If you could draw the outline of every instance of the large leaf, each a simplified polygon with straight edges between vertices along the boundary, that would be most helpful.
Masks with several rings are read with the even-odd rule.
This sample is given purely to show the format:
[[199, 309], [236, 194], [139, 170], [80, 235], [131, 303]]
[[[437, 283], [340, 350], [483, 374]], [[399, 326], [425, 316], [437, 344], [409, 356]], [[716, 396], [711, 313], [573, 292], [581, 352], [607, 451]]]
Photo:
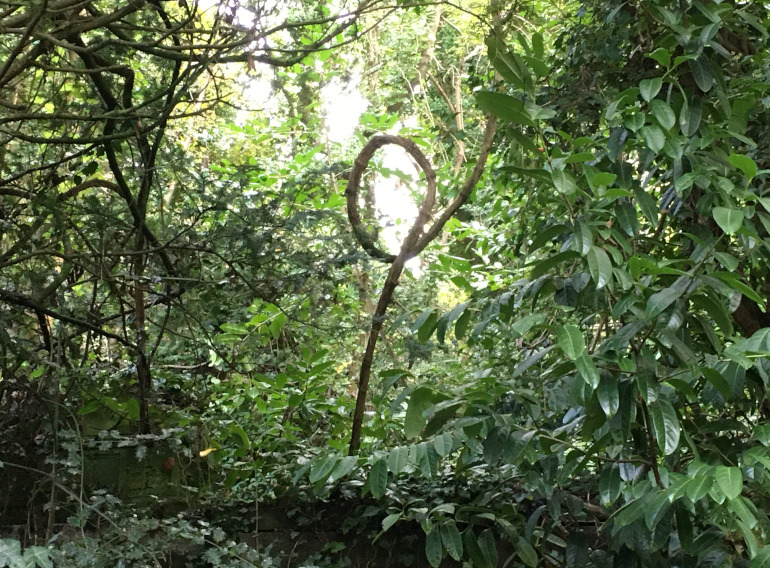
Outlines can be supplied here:
[[715, 478], [717, 485], [726, 498], [731, 500], [736, 498], [742, 493], [743, 487], [743, 476], [739, 467], [720, 466], [716, 467]]
[[440, 527], [441, 540], [445, 549], [451, 558], [457, 561], [461, 560], [463, 553], [463, 544], [461, 535], [454, 521], [450, 520], [442, 524]]
[[617, 380], [614, 375], [606, 375], [600, 382], [597, 391], [597, 395], [599, 403], [607, 418], [610, 418], [617, 413], [619, 406], [619, 396]]
[[368, 481], [369, 488], [372, 496], [378, 499], [383, 497], [387, 488], [388, 474], [388, 466], [385, 459], [378, 459], [372, 466], [369, 474]]
[[430, 565], [436, 568], [440, 565], [443, 557], [443, 551], [441, 537], [438, 530], [436, 528], [426, 535], [425, 544], [425, 551], [426, 557]]
[[661, 313], [684, 294], [684, 290], [680, 288], [668, 287], [654, 294], [649, 298], [645, 312], [646, 317], [653, 318]]
[[550, 174], [554, 185], [559, 192], [568, 195], [573, 193], [578, 189], [574, 177], [568, 171], [556, 169]]
[[678, 418], [675, 410], [669, 401], [663, 398], [660, 398], [649, 405], [655, 437], [661, 450], [667, 455], [674, 453], [678, 447], [680, 438], [681, 430]]
[[579, 328], [571, 324], [564, 326], [558, 326], [556, 329], [557, 343], [560, 348], [569, 358], [574, 360], [584, 352], [586, 348], [584, 337]]
[[727, 234], [732, 234], [738, 231], [742, 227], [744, 219], [744, 213], [740, 209], [724, 207], [715, 207], [713, 210], [714, 219], [722, 230]]
[[419, 387], [412, 392], [409, 402], [404, 422], [404, 433], [407, 438], [414, 438], [419, 436], [426, 422], [426, 418], [422, 413], [433, 404], [433, 392], [429, 389], [425, 387]]
[[532, 121], [525, 110], [523, 102], [506, 94], [485, 91], [477, 94], [476, 99], [480, 108], [506, 121], [518, 124], [533, 125]]
[[643, 138], [648, 148], [657, 154], [663, 149], [666, 140], [665, 135], [659, 127], [654, 125], [642, 127], [639, 131]]
[[612, 276], [612, 264], [607, 254], [603, 248], [596, 246], [592, 246], [586, 257], [588, 262], [590, 273], [598, 289], [604, 288], [610, 280]]
[[643, 99], [649, 102], [658, 94], [662, 86], [662, 80], [659, 76], [655, 78], [642, 80], [639, 85], [640, 93]]
[[756, 175], [758, 170], [756, 162], [748, 156], [737, 154], [731, 154], [729, 157], [729, 161], [732, 166], [741, 170], [749, 182]]

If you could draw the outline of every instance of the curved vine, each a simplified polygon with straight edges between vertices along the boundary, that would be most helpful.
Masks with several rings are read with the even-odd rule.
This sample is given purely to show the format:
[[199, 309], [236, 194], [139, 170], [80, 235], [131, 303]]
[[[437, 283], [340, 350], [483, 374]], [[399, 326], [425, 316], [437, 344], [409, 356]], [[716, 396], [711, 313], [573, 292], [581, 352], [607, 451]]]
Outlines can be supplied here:
[[[447, 221], [467, 200], [481, 176], [491, 147], [496, 127], [496, 119], [488, 118], [477, 163], [458, 195], [436, 220], [426, 232], [423, 228], [430, 219], [436, 196], [436, 175], [429, 161], [415, 143], [405, 138], [391, 135], [377, 135], [367, 143], [356, 158], [346, 186], [347, 212], [355, 238], [368, 254], [374, 258], [392, 263], [373, 315], [370, 331], [359, 375], [358, 387], [349, 448], [349, 455], [357, 453], [360, 443], [361, 431], [374, 353], [378, 337], [384, 322], [384, 317], [407, 260], [419, 254], [440, 232]], [[426, 195], [419, 209], [417, 217], [403, 242], [398, 255], [389, 254], [378, 247], [363, 227], [358, 208], [358, 189], [361, 178], [375, 152], [387, 144], [399, 145], [412, 156], [425, 174], [427, 185]]]

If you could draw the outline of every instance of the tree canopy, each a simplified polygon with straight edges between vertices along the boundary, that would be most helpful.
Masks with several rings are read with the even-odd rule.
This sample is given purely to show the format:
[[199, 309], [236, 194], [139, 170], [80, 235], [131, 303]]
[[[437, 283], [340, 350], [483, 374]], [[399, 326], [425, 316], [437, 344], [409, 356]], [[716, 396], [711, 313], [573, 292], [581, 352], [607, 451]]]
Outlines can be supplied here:
[[[770, 271], [770, 57], [770, 16], [764, 3], [726, 0], [468, 0], [460, 2], [261, 0], [164, 1], [24, 0], [0, 3], [0, 430], [0, 505], [12, 521], [0, 526], [0, 566], [168, 566], [259, 566], [292, 565], [292, 558], [240, 538], [259, 524], [261, 503], [297, 508], [300, 524], [314, 524], [312, 507], [324, 502], [351, 507], [343, 529], [373, 546], [393, 533], [419, 537], [419, 566], [764, 566], [770, 563], [766, 501], [770, 495]], [[344, 546], [327, 546], [304, 566], [357, 566]], [[25, 522], [24, 538], [6, 531]]]

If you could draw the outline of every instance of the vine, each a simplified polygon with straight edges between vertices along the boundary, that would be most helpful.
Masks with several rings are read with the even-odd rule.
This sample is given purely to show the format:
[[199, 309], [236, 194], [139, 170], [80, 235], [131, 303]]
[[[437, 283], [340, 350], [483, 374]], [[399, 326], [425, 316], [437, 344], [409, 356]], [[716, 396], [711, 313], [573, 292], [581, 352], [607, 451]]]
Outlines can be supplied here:
[[[384, 286], [373, 314], [369, 337], [359, 373], [358, 390], [349, 446], [349, 455], [355, 455], [360, 445], [361, 430], [373, 359], [378, 336], [382, 328], [385, 316], [406, 261], [418, 255], [440, 232], [445, 224], [467, 200], [478, 182], [483, 172], [496, 128], [496, 118], [488, 117], [478, 161], [462, 187], [460, 193], [425, 232], [424, 228], [430, 219], [436, 198], [436, 175], [429, 161], [415, 143], [403, 137], [391, 135], [377, 135], [367, 143], [356, 158], [346, 186], [347, 211], [353, 234], [359, 243], [370, 256], [391, 264]], [[358, 208], [358, 190], [361, 178], [375, 152], [387, 144], [399, 145], [412, 156], [425, 174], [427, 185], [426, 195], [419, 209], [417, 217], [403, 242], [398, 255], [389, 254], [378, 247], [363, 226]]]

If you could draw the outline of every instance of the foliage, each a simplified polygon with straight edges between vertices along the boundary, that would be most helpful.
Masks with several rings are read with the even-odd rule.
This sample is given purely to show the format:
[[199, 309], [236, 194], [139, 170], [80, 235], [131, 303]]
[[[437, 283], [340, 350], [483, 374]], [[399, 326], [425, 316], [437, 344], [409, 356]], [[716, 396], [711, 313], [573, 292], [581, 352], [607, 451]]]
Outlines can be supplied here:
[[[422, 533], [426, 562], [435, 567], [447, 559], [482, 568], [517, 562], [529, 566], [763, 566], [767, 561], [768, 447], [770, 197], [767, 193], [770, 59], [767, 9], [760, 3], [585, 0], [458, 6], [367, 1], [337, 14], [327, 2], [198, 5], [137, 2], [123, 8], [87, 1], [72, 15], [62, 3], [12, 5], [0, 15], [0, 138], [0, 427], [9, 435], [0, 455], [6, 502], [19, 495], [43, 528], [36, 543], [0, 539], [0, 566], [159, 564], [178, 553], [197, 565], [271, 565], [282, 560], [235, 542], [239, 531], [249, 531], [252, 511], [234, 513], [244, 503], [277, 501], [302, 507], [320, 501], [359, 503], [345, 528], [373, 541], [401, 530]], [[374, 307], [388, 269], [359, 249], [344, 215], [344, 189], [351, 162], [375, 131], [410, 137], [432, 161], [439, 193], [435, 213], [455, 200], [480, 157], [484, 113], [501, 121], [487, 168], [471, 199], [421, 255], [422, 273], [403, 273], [389, 312]], [[86, 488], [88, 452], [127, 447], [145, 464], [156, 446], [170, 449], [163, 466], [171, 485], [189, 484], [184, 512], [170, 517]], [[324, 88], [358, 83], [370, 106], [349, 143], [331, 141], [324, 130]], [[347, 455], [359, 367], [370, 330], [380, 335], [358, 455]], [[377, 226], [377, 180], [391, 175], [418, 194], [424, 183], [373, 160], [359, 201], [366, 224]], [[338, 544], [308, 561], [333, 566]], [[262, 87], [270, 100], [258, 111], [248, 98]]]

